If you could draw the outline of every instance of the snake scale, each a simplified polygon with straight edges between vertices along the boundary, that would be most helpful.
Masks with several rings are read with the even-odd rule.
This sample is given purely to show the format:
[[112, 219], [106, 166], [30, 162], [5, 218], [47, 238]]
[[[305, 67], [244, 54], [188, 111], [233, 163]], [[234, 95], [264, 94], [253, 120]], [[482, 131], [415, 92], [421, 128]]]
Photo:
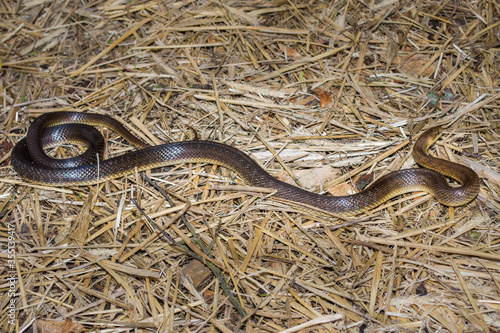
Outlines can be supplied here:
[[[135, 137], [117, 120], [104, 115], [74, 112], [55, 112], [45, 114], [39, 117], [31, 124], [26, 137], [18, 142], [12, 152], [12, 164], [19, 176], [26, 181], [37, 184], [55, 186], [89, 185], [121, 177], [134, 172], [170, 165], [185, 163], [206, 163], [219, 165], [235, 171], [247, 184], [254, 186], [275, 189], [274, 197], [291, 201], [301, 207], [310, 207], [333, 213], [352, 215], [367, 211], [400, 194], [416, 191], [424, 191], [430, 193], [443, 205], [452, 206], [464, 205], [474, 199], [478, 194], [480, 183], [478, 175], [468, 167], [430, 156], [426, 152], [442, 133], [442, 129], [438, 127], [431, 128], [422, 134], [414, 145], [413, 152], [416, 162], [426, 168], [406, 169], [392, 172], [381, 177], [366, 189], [353, 195], [337, 197], [312, 193], [274, 178], [242, 151], [227, 145], [211, 141], [196, 140], [170, 143], [154, 146], [150, 146]], [[103, 156], [105, 143], [99, 131], [94, 126], [102, 126], [112, 130], [140, 149], [105, 160], [96, 161], [95, 155]], [[45, 154], [43, 149], [64, 142], [82, 143], [89, 146], [86, 152], [79, 156], [68, 159], [54, 159]], [[451, 187], [444, 176], [449, 177], [459, 182], [461, 186]]]

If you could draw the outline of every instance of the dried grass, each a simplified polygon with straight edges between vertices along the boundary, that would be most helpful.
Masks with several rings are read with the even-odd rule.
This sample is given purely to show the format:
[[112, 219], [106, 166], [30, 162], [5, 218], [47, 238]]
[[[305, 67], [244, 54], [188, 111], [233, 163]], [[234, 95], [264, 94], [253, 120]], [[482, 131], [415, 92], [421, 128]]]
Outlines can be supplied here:
[[[269, 1], [145, 1], [5, 0], [0, 2], [0, 99], [2, 123], [0, 185], [1, 207], [0, 332], [130, 332], [237, 332], [363, 332], [494, 332], [500, 330], [500, 219], [499, 90], [500, 6], [496, 1]], [[240, 148], [263, 163], [268, 171], [317, 191], [339, 195], [351, 192], [359, 177], [373, 172], [377, 177], [386, 172], [416, 166], [411, 156], [412, 135], [435, 123], [448, 129], [431, 153], [472, 166], [482, 177], [482, 188], [477, 200], [461, 208], [444, 208], [430, 196], [418, 193], [398, 198], [353, 221], [301, 212], [283, 203], [269, 199], [271, 192], [244, 186], [235, 174], [211, 165], [186, 165], [147, 172], [148, 176], [170, 191], [174, 206], [137, 175], [94, 186], [62, 189], [28, 184], [20, 180], [10, 166], [10, 148], [24, 135], [31, 121], [42, 113], [65, 110], [104, 113], [121, 120], [138, 136], [153, 144], [190, 139], [189, 124], [204, 139], [219, 141]], [[182, 238], [190, 248], [218, 268], [248, 316], [240, 316], [206, 265], [191, 265], [192, 256], [172, 244], [151, 227], [130, 201], [131, 195], [153, 221], [179, 242]], [[112, 156], [133, 149], [105, 131], [109, 141], [108, 154]], [[209, 253], [203, 253], [179, 218], [183, 211]], [[52, 153], [62, 156], [73, 152], [59, 148]]]

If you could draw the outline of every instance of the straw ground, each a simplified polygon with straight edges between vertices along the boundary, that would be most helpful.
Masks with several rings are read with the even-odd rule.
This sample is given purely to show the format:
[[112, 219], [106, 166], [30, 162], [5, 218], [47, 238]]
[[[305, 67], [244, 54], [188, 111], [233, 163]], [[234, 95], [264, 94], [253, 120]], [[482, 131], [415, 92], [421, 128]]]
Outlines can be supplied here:
[[[499, 133], [500, 92], [499, 87], [500, 7], [497, 1], [314, 1], [180, 1], [4, 0], [0, 2], [0, 110], [1, 118], [0, 219], [0, 331], [7, 332], [152, 332], [484, 332], [500, 330]], [[233, 172], [211, 165], [183, 165], [146, 172], [148, 177], [166, 191], [173, 204], [139, 174], [92, 186], [58, 188], [31, 185], [19, 179], [9, 163], [12, 146], [24, 136], [32, 120], [43, 113], [65, 110], [108, 114], [123, 122], [135, 135], [152, 144], [192, 139], [194, 130], [201, 139], [220, 141], [245, 151], [276, 176], [316, 192], [340, 195], [354, 192], [387, 172], [416, 166], [410, 152], [417, 134], [436, 123], [447, 129], [430, 154], [471, 166], [483, 178], [478, 198], [465, 206], [449, 209], [422, 192], [399, 197], [355, 219], [305, 213], [271, 198], [272, 191], [248, 187]], [[106, 129], [101, 129], [108, 142], [107, 156], [114, 156], [134, 149]], [[70, 146], [49, 150], [56, 157], [79, 154], [85, 147]], [[169, 235], [171, 242], [155, 225]]]

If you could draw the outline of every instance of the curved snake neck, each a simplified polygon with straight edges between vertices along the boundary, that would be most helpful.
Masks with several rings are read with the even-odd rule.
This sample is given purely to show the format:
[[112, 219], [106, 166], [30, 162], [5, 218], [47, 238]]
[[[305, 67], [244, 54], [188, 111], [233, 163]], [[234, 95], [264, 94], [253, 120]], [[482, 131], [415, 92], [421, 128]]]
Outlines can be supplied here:
[[[316, 194], [278, 180], [269, 174], [247, 155], [238, 149], [216, 142], [201, 140], [169, 143], [151, 147], [135, 137], [116, 120], [102, 115], [72, 112], [58, 112], [43, 115], [36, 119], [30, 127], [27, 137], [17, 143], [12, 153], [12, 161], [14, 168], [21, 178], [32, 183], [55, 186], [88, 185], [121, 177], [133, 172], [182, 163], [204, 163], [215, 164], [231, 169], [242, 177], [248, 185], [276, 189], [274, 197], [287, 200], [307, 208], [318, 209], [333, 213], [352, 215], [367, 211], [400, 194], [416, 191], [424, 191], [432, 194], [440, 203], [450, 206], [456, 206], [468, 203], [477, 196], [480, 184], [479, 178], [475, 172], [468, 167], [429, 156], [426, 151], [440, 135], [442, 130], [438, 127], [432, 128], [421, 135], [414, 147], [414, 155], [416, 162], [430, 169], [408, 169], [392, 172], [381, 177], [365, 190], [352, 195], [335, 197]], [[130, 143], [143, 149], [98, 162], [94, 160], [96, 154], [103, 155], [103, 141], [88, 149], [84, 156], [72, 159], [68, 167], [65, 160], [52, 159], [44, 153], [43, 148], [56, 142], [69, 141], [90, 144], [97, 140], [98, 130], [87, 125], [107, 127], [118, 133]], [[461, 182], [461, 187], [451, 187], [442, 174]], [[72, 136], [75, 132], [79, 133], [76, 139]], [[68, 127], [64, 124], [73, 124]]]

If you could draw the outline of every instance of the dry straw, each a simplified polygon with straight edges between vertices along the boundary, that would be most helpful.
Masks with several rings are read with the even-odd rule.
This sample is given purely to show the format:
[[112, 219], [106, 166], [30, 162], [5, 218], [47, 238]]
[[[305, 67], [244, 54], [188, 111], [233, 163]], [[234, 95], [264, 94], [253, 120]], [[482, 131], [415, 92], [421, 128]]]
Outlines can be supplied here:
[[[5, 332], [218, 332], [495, 332], [500, 330], [500, 196], [500, 111], [500, 7], [497, 1], [187, 1], [151, 1], [4, 0], [0, 2], [0, 106], [1, 113], [0, 226], [0, 331]], [[18, 178], [10, 165], [10, 150], [24, 136], [31, 120], [43, 113], [66, 110], [107, 114], [121, 121], [138, 137], [153, 144], [192, 139], [193, 128], [201, 139], [225, 142], [255, 157], [269, 172], [314, 191], [340, 195], [354, 192], [355, 185], [394, 170], [416, 167], [410, 152], [416, 135], [435, 123], [447, 128], [431, 154], [471, 166], [483, 177], [479, 198], [461, 208], [446, 208], [428, 195], [417, 193], [397, 198], [353, 220], [329, 215], [317, 215], [272, 199], [272, 190], [249, 187], [230, 171], [211, 165], [184, 165], [147, 171], [149, 178], [168, 192], [164, 196], [138, 174], [93, 186], [60, 188], [31, 185]], [[108, 157], [134, 149], [104, 128]], [[61, 147], [48, 152], [59, 157], [77, 155], [84, 147]]]

